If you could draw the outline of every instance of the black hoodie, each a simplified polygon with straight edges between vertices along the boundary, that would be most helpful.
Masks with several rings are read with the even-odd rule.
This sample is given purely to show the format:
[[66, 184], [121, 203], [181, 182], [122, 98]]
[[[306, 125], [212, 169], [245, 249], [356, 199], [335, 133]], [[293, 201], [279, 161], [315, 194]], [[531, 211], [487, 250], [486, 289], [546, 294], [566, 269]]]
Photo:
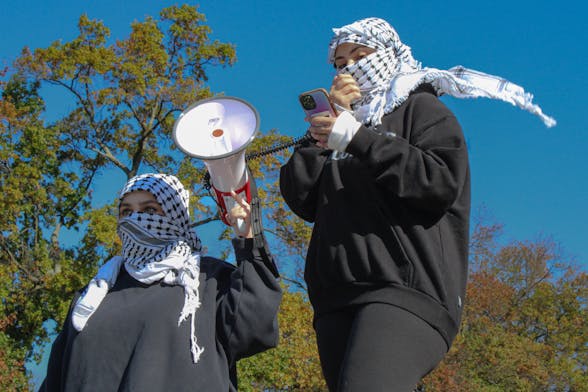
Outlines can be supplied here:
[[[191, 315], [186, 322], [177, 323], [184, 301], [184, 288], [179, 285], [171, 286], [161, 282], [145, 284], [133, 279], [122, 266], [115, 284], [81, 332], [75, 331], [69, 314], [63, 328], [53, 344], [47, 368], [47, 375], [38, 392], [135, 391], [147, 392], [172, 391], [237, 391], [237, 377], [236, 368], [238, 360], [276, 346], [278, 337], [277, 314], [281, 298], [281, 290], [273, 258], [265, 246], [257, 247], [252, 239], [238, 238], [232, 240], [238, 266], [210, 257], [203, 256], [200, 263], [200, 307], [196, 313], [195, 327], [198, 343], [204, 350], [198, 363], [194, 364], [191, 352]], [[77, 302], [78, 292], [71, 305]]]
[[280, 184], [282, 195], [293, 212], [314, 225], [306, 259], [305, 276], [312, 305], [317, 315], [354, 304], [373, 302], [389, 303], [403, 308], [424, 319], [441, 333], [449, 346], [457, 333], [460, 322], [467, 276], [470, 199], [470, 182], [467, 150], [461, 128], [453, 114], [434, 94], [427, 85], [414, 92], [401, 106], [382, 118], [382, 124], [374, 131], [362, 125], [345, 150], [348, 156], [333, 158], [333, 151], [322, 149], [308, 143], [297, 148], [288, 162], [280, 170]]

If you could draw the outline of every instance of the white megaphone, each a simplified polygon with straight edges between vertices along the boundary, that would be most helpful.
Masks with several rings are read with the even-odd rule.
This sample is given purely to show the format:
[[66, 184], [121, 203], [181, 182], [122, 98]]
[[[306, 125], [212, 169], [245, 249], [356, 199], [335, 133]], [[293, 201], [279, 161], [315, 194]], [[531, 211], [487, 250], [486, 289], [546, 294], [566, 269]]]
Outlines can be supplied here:
[[[210, 175], [210, 181], [220, 208], [222, 221], [228, 225], [224, 215], [236, 204], [230, 192], [233, 191], [251, 203], [251, 191], [245, 159], [245, 149], [252, 142], [259, 128], [259, 115], [255, 108], [247, 102], [237, 97], [221, 97], [205, 99], [197, 102], [181, 113], [174, 125], [173, 132], [173, 139], [175, 143], [185, 154], [203, 160]], [[242, 233], [244, 229], [244, 222], [239, 219], [238, 228]]]

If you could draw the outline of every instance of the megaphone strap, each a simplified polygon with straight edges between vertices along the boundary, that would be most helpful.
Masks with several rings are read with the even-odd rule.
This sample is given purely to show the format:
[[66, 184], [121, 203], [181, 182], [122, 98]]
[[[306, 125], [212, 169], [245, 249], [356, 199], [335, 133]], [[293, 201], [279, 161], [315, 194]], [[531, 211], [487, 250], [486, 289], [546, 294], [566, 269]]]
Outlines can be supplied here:
[[265, 245], [265, 240], [263, 236], [263, 228], [261, 216], [261, 208], [259, 196], [257, 191], [257, 187], [253, 176], [250, 176], [251, 207], [251, 220], [252, 230], [254, 238], [254, 243], [256, 247], [261, 247]]

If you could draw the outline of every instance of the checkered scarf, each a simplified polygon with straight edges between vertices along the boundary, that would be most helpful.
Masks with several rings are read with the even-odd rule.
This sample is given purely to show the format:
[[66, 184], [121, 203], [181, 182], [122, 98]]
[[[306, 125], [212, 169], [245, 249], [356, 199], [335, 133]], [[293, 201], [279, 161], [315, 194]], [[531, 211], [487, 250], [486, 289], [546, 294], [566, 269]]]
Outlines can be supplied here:
[[402, 43], [396, 31], [384, 20], [377, 18], [367, 18], [342, 27], [333, 29], [334, 35], [329, 45], [328, 61], [334, 63], [336, 47], [343, 43], [354, 43], [369, 47], [377, 51], [354, 63], [343, 68], [338, 72], [351, 74], [358, 83], [363, 97], [352, 105], [356, 118], [364, 124], [373, 126], [380, 125], [382, 116], [391, 112], [405, 101], [410, 93], [421, 84], [430, 83], [439, 95], [447, 94], [459, 98], [467, 98], [484, 97], [502, 100], [538, 116], [547, 127], [553, 127], [557, 122], [551, 117], [544, 115], [540, 107], [532, 103], [533, 96], [521, 87], [502, 78], [459, 66], [446, 70], [431, 68], [424, 68], [413, 58], [410, 47]]
[[75, 328], [80, 332], [90, 317], [96, 311], [109, 289], [114, 285], [122, 264], [133, 278], [145, 284], [149, 284], [160, 281], [170, 285], [182, 285], [185, 295], [184, 305], [178, 320], [178, 326], [191, 315], [191, 350], [194, 363], [198, 362], [203, 349], [197, 345], [195, 330], [195, 314], [200, 304], [198, 289], [201, 243], [190, 226], [189, 205], [189, 193], [175, 176], [161, 174], [143, 174], [130, 179], [120, 193], [120, 201], [128, 193], [141, 190], [150, 192], [160, 204], [165, 215], [134, 212], [127, 216], [119, 219], [117, 231], [122, 243], [122, 254], [113, 258], [102, 266], [74, 308], [72, 319]]

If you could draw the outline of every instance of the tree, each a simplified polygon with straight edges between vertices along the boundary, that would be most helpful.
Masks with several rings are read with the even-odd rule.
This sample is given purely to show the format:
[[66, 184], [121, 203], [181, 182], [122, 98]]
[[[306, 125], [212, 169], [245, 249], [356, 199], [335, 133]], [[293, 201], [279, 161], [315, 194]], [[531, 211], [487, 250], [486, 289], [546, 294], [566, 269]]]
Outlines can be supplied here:
[[[0, 197], [1, 216], [0, 221], [0, 288], [2, 316], [0, 332], [4, 356], [3, 360], [21, 366], [34, 354], [30, 347], [46, 342], [47, 334], [43, 326], [43, 321], [62, 315], [67, 308], [66, 296], [72, 293], [72, 287], [79, 287], [85, 270], [69, 250], [60, 248], [58, 240], [59, 227], [76, 227], [81, 212], [87, 205], [84, 186], [85, 176], [93, 174], [81, 171], [79, 175], [70, 170], [71, 152], [62, 147], [58, 133], [52, 128], [44, 127], [39, 117], [45, 105], [38, 94], [39, 83], [26, 81], [18, 77], [14, 77], [2, 85], [2, 99], [0, 103], [0, 183], [3, 191]], [[18, 377], [10, 378], [6, 377], [0, 383], [13, 382], [22, 386], [22, 382]]]
[[326, 385], [323, 379], [316, 347], [316, 341], [312, 324], [312, 310], [308, 301], [304, 294], [299, 291], [292, 291], [286, 285], [279, 315], [280, 338], [278, 347], [247, 359], [240, 361], [238, 365], [239, 383], [239, 390], [246, 392], [261, 391], [297, 391], [312, 392], [327, 391]]
[[[231, 65], [235, 59], [233, 45], [209, 40], [210, 28], [204, 24], [204, 16], [193, 7], [182, 6], [163, 9], [159, 18], [134, 23], [129, 38], [107, 45], [109, 31], [101, 22], [91, 20], [83, 14], [79, 21], [79, 37], [67, 43], [55, 42], [48, 48], [31, 51], [25, 48], [12, 73], [2, 72], [0, 111], [0, 182], [3, 191], [0, 197], [0, 291], [1, 295], [0, 342], [3, 348], [0, 360], [0, 385], [22, 390], [22, 378], [12, 376], [16, 368], [24, 376], [24, 362], [38, 357], [32, 347], [40, 347], [47, 339], [46, 320], [54, 320], [61, 325], [73, 293], [84, 285], [108, 255], [117, 251], [112, 205], [92, 209], [91, 202], [96, 176], [109, 167], [119, 168], [128, 177], [137, 173], [142, 166], [149, 165], [155, 170], [177, 172], [196, 177], [204, 170], [191, 165], [184, 157], [174, 152], [169, 136], [175, 115], [191, 102], [212, 95], [206, 84], [206, 67]], [[47, 126], [42, 119], [45, 108], [38, 91], [42, 84], [58, 85], [73, 99], [75, 109], [53, 124]], [[66, 247], [60, 239], [64, 229], [80, 233], [80, 244]], [[201, 208], [202, 212], [213, 216], [212, 209]], [[195, 192], [194, 200], [202, 196]]]
[[145, 21], [132, 23], [132, 32], [127, 39], [108, 44], [109, 30], [100, 21], [90, 20], [85, 14], [80, 17], [78, 26], [80, 33], [76, 39], [66, 43], [56, 42], [46, 49], [25, 50], [17, 63], [19, 71], [40, 81], [59, 86], [72, 95], [76, 108], [60, 122], [62, 132], [67, 135], [67, 141], [83, 152], [84, 157], [100, 160], [102, 164], [111, 164], [122, 170], [129, 178], [137, 174], [143, 163], [161, 171], [177, 171], [177, 158], [169, 153], [173, 147], [170, 136], [175, 115], [193, 102], [210, 96], [205, 69], [209, 66], [232, 65], [236, 59], [233, 45], [209, 40], [210, 28], [204, 24], [205, 18], [195, 7], [184, 5], [162, 9], [159, 20], [148, 17]]
[[[218, 220], [216, 207], [211, 202], [201, 202], [210, 195], [201, 180], [206, 171], [203, 163], [178, 152], [171, 140], [172, 127], [176, 116], [193, 102], [213, 95], [207, 84], [207, 68], [232, 65], [236, 59], [234, 46], [209, 39], [211, 30], [195, 6], [182, 5], [163, 9], [157, 18], [148, 17], [144, 21], [133, 23], [129, 37], [111, 42], [108, 27], [82, 14], [78, 22], [79, 36], [68, 42], [55, 42], [46, 48], [24, 49], [11, 72], [2, 74], [0, 113], [0, 181], [3, 191], [0, 200], [2, 211], [0, 254], [1, 333], [4, 357], [0, 358], [12, 372], [17, 365], [19, 374], [25, 375], [24, 362], [40, 358], [34, 347], [41, 347], [48, 339], [47, 320], [53, 320], [60, 326], [67, 312], [72, 295], [88, 281], [102, 262], [118, 252], [120, 244], [115, 232], [116, 200], [101, 206], [92, 206], [92, 198], [97, 178], [108, 170], [118, 170], [127, 178], [147, 169], [176, 174], [190, 190], [195, 218], [199, 225]], [[282, 203], [277, 188], [277, 168], [283, 158], [284, 152], [273, 155], [263, 155], [248, 162], [251, 172], [265, 185], [260, 187], [269, 235], [280, 234], [268, 211]], [[72, 102], [74, 109], [50, 125], [43, 122], [45, 107], [38, 88], [50, 84], [61, 89]], [[256, 138], [248, 150], [252, 153], [291, 139], [270, 130]], [[63, 239], [64, 230], [80, 238], [76, 245], [65, 245]], [[1, 381], [16, 388], [16, 379], [0, 370]]]
[[557, 244], [548, 238], [540, 238], [534, 241], [514, 241], [503, 246], [497, 246], [501, 229], [499, 225], [477, 225], [473, 235], [471, 255], [473, 270], [469, 278], [467, 297], [461, 331], [448, 355], [439, 368], [426, 378], [420, 387], [422, 391], [443, 391], [448, 390], [471, 391], [588, 391], [588, 327], [585, 321], [588, 317], [588, 274], [575, 266], [573, 262], [565, 260]]
[[28, 386], [28, 377], [20, 370], [24, 367], [23, 359], [26, 355], [26, 348], [23, 347], [19, 350], [17, 350], [15, 344], [5, 332], [6, 326], [14, 322], [13, 317], [4, 317], [0, 323], [0, 389], [6, 391], [13, 389], [14, 390], [26, 390]]
[[[233, 45], [210, 40], [211, 29], [195, 7], [185, 5], [164, 8], [157, 17], [133, 23], [129, 37], [111, 42], [108, 27], [83, 15], [79, 18], [79, 36], [69, 42], [56, 42], [45, 48], [25, 49], [12, 70], [0, 73], [0, 292], [0, 390], [26, 390], [28, 380], [23, 364], [39, 357], [35, 348], [48, 341], [47, 320], [62, 324], [73, 293], [87, 283], [102, 261], [117, 253], [121, 246], [115, 232], [116, 200], [99, 206], [92, 205], [97, 178], [108, 170], [118, 170], [126, 179], [146, 169], [176, 174], [191, 191], [194, 219], [201, 225], [218, 220], [217, 212], [201, 179], [207, 171], [201, 162], [178, 153], [170, 138], [175, 117], [193, 102], [214, 95], [207, 85], [207, 68], [232, 65], [237, 59]], [[462, 329], [443, 364], [418, 386], [425, 391], [485, 391], [520, 390], [585, 391], [588, 384], [587, 275], [567, 261], [549, 238], [500, 244], [501, 225], [476, 223], [471, 245], [471, 271]], [[311, 228], [285, 207], [278, 188], [278, 168], [289, 152], [284, 151], [247, 160], [248, 165], [257, 181], [263, 206], [265, 228], [285, 280], [289, 282], [279, 316], [281, 336], [280, 347], [239, 363], [241, 390], [324, 391], [311, 320], [312, 314], [301, 272]], [[52, 124], [44, 123], [45, 106], [39, 88], [48, 84], [62, 89], [73, 101], [73, 109]], [[291, 139], [268, 129], [247, 148], [251, 155]], [[64, 230], [79, 236], [79, 242], [68, 246], [63, 239]]]
[[[50, 47], [33, 50], [26, 48], [16, 63], [17, 72], [35, 81], [61, 87], [73, 100], [75, 108], [55, 124], [64, 145], [78, 154], [74, 157], [80, 169], [96, 174], [109, 167], [120, 169], [128, 179], [137, 174], [142, 167], [148, 167], [155, 171], [175, 173], [192, 192], [191, 205], [197, 209], [197, 220], [204, 223], [217, 219], [215, 206], [200, 202], [202, 198], [209, 196], [201, 180], [206, 172], [202, 162], [185, 156], [177, 151], [171, 136], [174, 121], [178, 114], [194, 102], [213, 95], [206, 83], [208, 79], [206, 69], [213, 66], [231, 66], [236, 60], [235, 50], [232, 44], [209, 40], [211, 28], [205, 24], [205, 16], [192, 6], [184, 5], [164, 8], [157, 19], [149, 17], [144, 21], [133, 23], [129, 38], [108, 44], [109, 30], [102, 22], [89, 19], [86, 15], [81, 15], [78, 25], [80, 35], [69, 43], [54, 42]], [[112, 231], [101, 221], [109, 217], [110, 209], [106, 208], [101, 212], [94, 211], [86, 217], [92, 226], [106, 230], [100, 236], [111, 239], [105, 243], [95, 244], [90, 238], [84, 238], [85, 248], [93, 257], [96, 244], [104, 251], [112, 242]], [[272, 171], [280, 163], [277, 156], [265, 156], [250, 165], [257, 178], [263, 178], [261, 171]], [[288, 139], [270, 130], [263, 136], [256, 139], [250, 148], [252, 152]], [[88, 177], [86, 195], [92, 190], [93, 178]]]

